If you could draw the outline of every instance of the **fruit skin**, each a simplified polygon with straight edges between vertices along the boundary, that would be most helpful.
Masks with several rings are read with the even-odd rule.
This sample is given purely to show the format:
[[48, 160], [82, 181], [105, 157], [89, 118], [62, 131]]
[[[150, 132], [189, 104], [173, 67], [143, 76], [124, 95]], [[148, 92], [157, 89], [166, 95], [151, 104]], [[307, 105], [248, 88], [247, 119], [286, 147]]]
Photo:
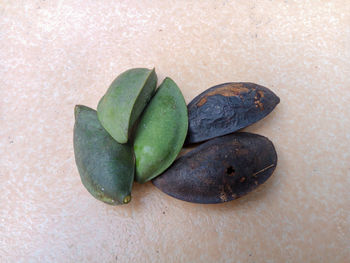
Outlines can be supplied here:
[[153, 95], [157, 84], [157, 77], [154, 69], [139, 68], [135, 68], [126, 71], [119, 75], [112, 83], [106, 93], [101, 99], [98, 104], [97, 110], [98, 118], [102, 125], [115, 140], [120, 143], [126, 143], [130, 135], [130, 132], [134, 124]]
[[236, 133], [213, 139], [202, 144], [190, 152], [176, 160], [170, 168], [161, 175], [153, 180], [153, 184], [162, 191], [167, 194], [181, 200], [196, 203], [210, 204], [226, 202], [240, 197], [250, 192], [266, 181], [272, 174], [277, 164], [277, 155], [273, 144], [265, 137], [259, 135], [248, 133]]
[[141, 117], [136, 133], [134, 143], [134, 148], [136, 160], [136, 173], [135, 177], [137, 182], [143, 183], [148, 181], [160, 174], [172, 164], [182, 147], [187, 134], [188, 124], [187, 107], [183, 96], [180, 90], [174, 81], [167, 77], [162, 83]]
[[96, 111], [85, 106], [79, 105], [75, 105], [74, 146], [75, 159], [82, 182], [85, 187], [95, 198], [108, 204], [114, 205], [128, 203], [131, 197], [131, 190], [134, 178], [134, 166], [135, 160], [131, 145], [126, 144], [119, 144], [112, 138], [102, 126], [98, 120]]
[[188, 105], [189, 125], [188, 135], [186, 140], [186, 144], [199, 142], [231, 133], [246, 127], [262, 119], [270, 113], [281, 100], [272, 91], [265, 87], [252, 83], [241, 83], [226, 83], [215, 86], [205, 91], [193, 99]]

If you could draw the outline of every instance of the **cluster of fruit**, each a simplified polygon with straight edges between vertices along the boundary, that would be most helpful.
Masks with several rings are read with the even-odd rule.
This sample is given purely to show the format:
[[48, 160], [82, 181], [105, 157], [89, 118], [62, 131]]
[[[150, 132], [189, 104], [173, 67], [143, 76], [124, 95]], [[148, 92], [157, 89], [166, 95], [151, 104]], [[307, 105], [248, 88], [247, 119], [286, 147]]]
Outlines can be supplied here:
[[[272, 142], [262, 136], [249, 133], [235, 132], [261, 119], [271, 112], [279, 102], [279, 98], [267, 88], [251, 83], [226, 83], [211, 88], [196, 97], [187, 107], [181, 91], [173, 80], [166, 78], [156, 91], [157, 77], [154, 69], [136, 68], [124, 72], [116, 78], [98, 104], [97, 111], [82, 105], [75, 106], [74, 149], [76, 162], [83, 184], [92, 195], [99, 200], [112, 205], [130, 203], [133, 180], [143, 183], [153, 179], [154, 185], [169, 195], [185, 201], [200, 203], [218, 203], [233, 200], [251, 191], [270, 177], [277, 164], [277, 155]], [[175, 161], [183, 145], [201, 142], [207, 141]]]

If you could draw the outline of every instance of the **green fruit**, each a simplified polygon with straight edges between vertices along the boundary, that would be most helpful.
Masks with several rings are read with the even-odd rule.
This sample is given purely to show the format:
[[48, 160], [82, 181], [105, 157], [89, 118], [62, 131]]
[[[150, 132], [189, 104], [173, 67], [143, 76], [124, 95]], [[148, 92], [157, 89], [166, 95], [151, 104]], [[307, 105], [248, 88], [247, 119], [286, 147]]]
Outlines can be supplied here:
[[106, 93], [99, 102], [97, 109], [98, 118], [102, 125], [113, 138], [120, 143], [127, 143], [132, 127], [153, 95], [157, 84], [157, 77], [154, 69], [150, 70], [145, 68], [134, 68], [126, 71], [118, 76], [112, 83]]
[[187, 133], [188, 123], [187, 107], [183, 96], [180, 90], [174, 81], [167, 77], [160, 86], [155, 95], [147, 107], [142, 116], [135, 135], [134, 147], [136, 162], [136, 181], [143, 183], [150, 180], [160, 174], [172, 164], [182, 147]]
[[75, 158], [79, 173], [83, 184], [90, 193], [97, 199], [112, 205], [127, 203], [131, 200], [131, 190], [134, 178], [134, 166], [135, 160], [132, 148], [129, 144], [118, 144], [107, 132], [101, 125], [97, 117], [96, 111], [85, 106], [77, 105], [75, 109], [74, 142], [74, 148]]

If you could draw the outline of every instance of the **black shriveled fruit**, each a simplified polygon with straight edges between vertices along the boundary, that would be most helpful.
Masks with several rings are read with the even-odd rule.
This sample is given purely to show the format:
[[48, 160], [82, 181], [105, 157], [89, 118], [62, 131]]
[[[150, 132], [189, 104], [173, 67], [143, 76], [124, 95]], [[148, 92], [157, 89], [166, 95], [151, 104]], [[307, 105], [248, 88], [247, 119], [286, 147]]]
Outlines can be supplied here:
[[160, 176], [153, 180], [153, 184], [163, 192], [178, 199], [190, 202], [207, 204], [212, 203], [220, 203], [236, 199], [250, 192], [266, 181], [272, 174], [277, 164], [277, 155], [272, 142], [265, 137], [259, 135], [248, 133], [236, 133], [213, 139], [202, 144], [190, 152], [176, 160], [171, 167]]
[[193, 99], [188, 106], [189, 122], [189, 128], [186, 143], [194, 143], [203, 141], [220, 136], [225, 135], [246, 127], [262, 119], [270, 113], [281, 100], [272, 91], [265, 87], [252, 83], [225, 83], [210, 88]]

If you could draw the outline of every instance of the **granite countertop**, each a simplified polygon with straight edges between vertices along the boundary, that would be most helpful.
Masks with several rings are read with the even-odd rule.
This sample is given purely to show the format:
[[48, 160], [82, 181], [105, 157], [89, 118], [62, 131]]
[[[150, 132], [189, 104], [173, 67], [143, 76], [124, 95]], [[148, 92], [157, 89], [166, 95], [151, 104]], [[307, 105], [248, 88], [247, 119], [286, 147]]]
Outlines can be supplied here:
[[[35, 1], [4, 0], [0, 5], [0, 262], [347, 262], [350, 257], [350, 106], [350, 1], [327, 1], [89, 1]], [[83, 104], [94, 108], [114, 78], [124, 70], [135, 67], [150, 67], [155, 67], [160, 81], [167, 75], [177, 82], [187, 102], [209, 87], [221, 83], [232, 81], [254, 82], [270, 88], [280, 97], [281, 102], [269, 116], [245, 130], [266, 136], [274, 142], [279, 158], [278, 165], [272, 177], [254, 192], [235, 201], [216, 205], [202, 205], [187, 203], [165, 195], [150, 183], [134, 185], [132, 202], [128, 205], [116, 207], [106, 205], [94, 199], [82, 185], [74, 160], [72, 139], [74, 104]]]

